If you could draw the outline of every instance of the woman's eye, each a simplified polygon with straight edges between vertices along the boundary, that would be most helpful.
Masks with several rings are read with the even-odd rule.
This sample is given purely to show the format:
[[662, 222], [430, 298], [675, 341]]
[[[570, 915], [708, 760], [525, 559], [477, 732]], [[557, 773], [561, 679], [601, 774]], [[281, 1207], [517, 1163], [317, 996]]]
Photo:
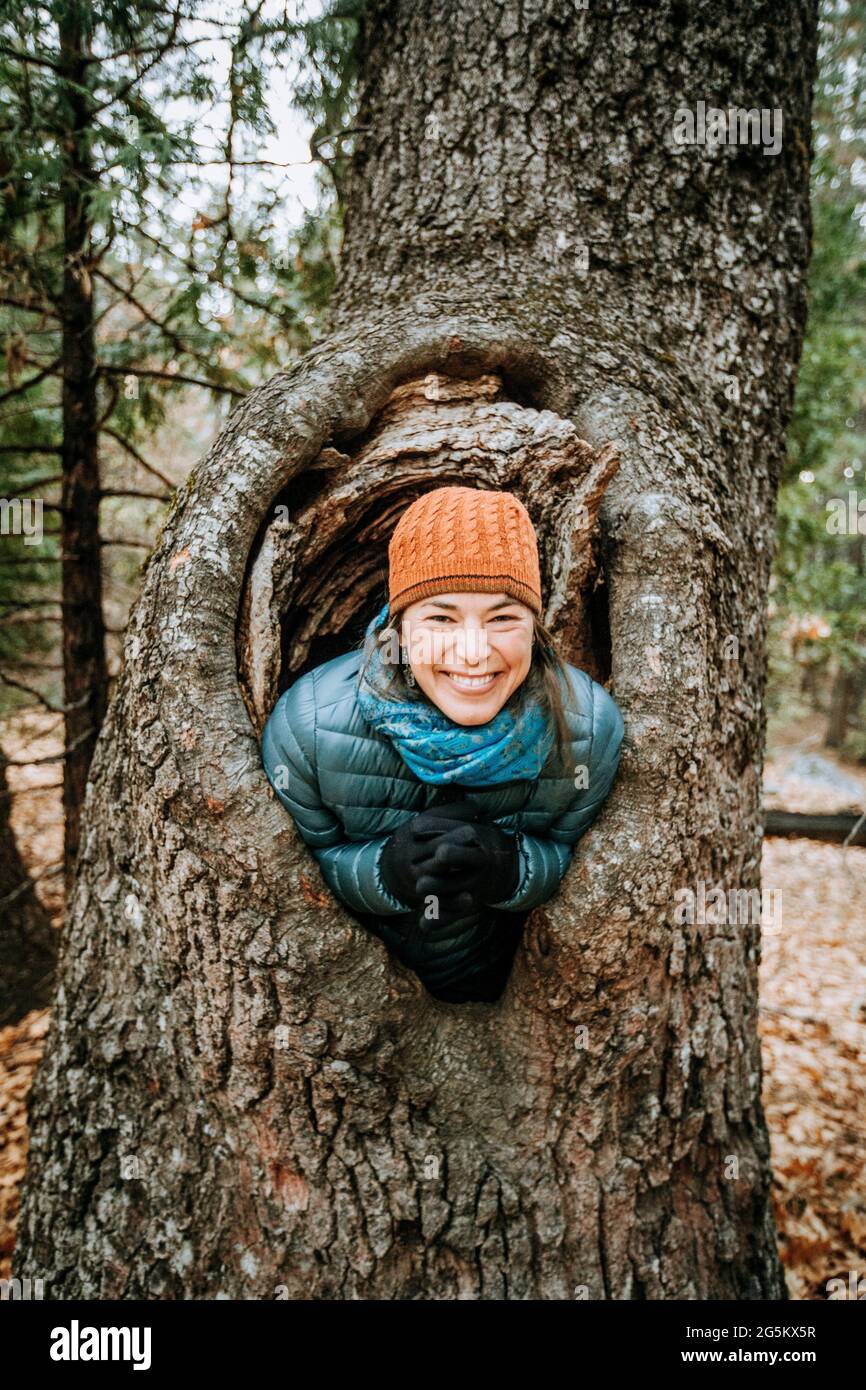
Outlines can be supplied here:
[[[429, 614], [424, 616], [423, 621], [432, 623], [453, 624], [453, 620], [451, 616], [446, 614]], [[515, 614], [503, 614], [499, 615], [495, 615], [492, 619], [488, 620], [489, 624], [500, 623], [514, 623], [519, 621], [519, 616]]]

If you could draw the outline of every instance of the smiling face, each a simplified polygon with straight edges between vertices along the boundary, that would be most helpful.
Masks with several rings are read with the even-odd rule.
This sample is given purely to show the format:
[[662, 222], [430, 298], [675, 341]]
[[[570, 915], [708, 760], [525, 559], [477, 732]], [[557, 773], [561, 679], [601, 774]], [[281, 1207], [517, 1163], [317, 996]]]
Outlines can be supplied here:
[[526, 678], [531, 666], [534, 623], [532, 609], [503, 593], [444, 592], [408, 605], [402, 615], [402, 642], [408, 653], [410, 668], [421, 690], [452, 722], [466, 726], [489, 723]]

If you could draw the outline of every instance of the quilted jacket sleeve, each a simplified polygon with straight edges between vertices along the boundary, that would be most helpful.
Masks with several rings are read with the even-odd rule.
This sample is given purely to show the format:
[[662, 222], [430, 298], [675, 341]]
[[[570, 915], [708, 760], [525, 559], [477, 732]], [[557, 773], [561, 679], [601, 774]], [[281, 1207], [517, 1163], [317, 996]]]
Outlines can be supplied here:
[[395, 898], [386, 887], [380, 874], [379, 861], [387, 835], [364, 841], [348, 841], [339, 820], [322, 801], [316, 771], [316, 731], [315, 672], [309, 672], [280, 697], [266, 724], [262, 739], [262, 755], [265, 772], [283, 806], [291, 813], [300, 834], [313, 853], [331, 890], [352, 910], [378, 916], [390, 916], [411, 911], [411, 907]]
[[623, 731], [622, 715], [611, 697], [597, 682], [592, 682], [592, 722], [587, 787], [577, 791], [572, 806], [554, 821], [545, 836], [534, 836], [521, 831], [517, 832], [520, 872], [517, 888], [510, 899], [491, 905], [505, 911], [526, 912], [548, 900], [556, 891], [570, 862], [575, 845], [597, 816], [609, 793], [618, 768]]

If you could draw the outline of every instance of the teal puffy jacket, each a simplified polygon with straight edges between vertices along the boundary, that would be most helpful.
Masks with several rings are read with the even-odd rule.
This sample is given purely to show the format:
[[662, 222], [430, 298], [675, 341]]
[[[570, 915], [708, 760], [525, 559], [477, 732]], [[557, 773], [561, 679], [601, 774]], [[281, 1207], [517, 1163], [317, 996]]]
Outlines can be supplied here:
[[[574, 666], [566, 665], [576, 708], [565, 707], [571, 743], [565, 769], [552, 767], [535, 780], [472, 788], [425, 784], [407, 767], [393, 743], [366, 723], [354, 698], [362, 653], [355, 649], [308, 672], [280, 697], [263, 730], [262, 753], [266, 775], [316, 859], [332, 892], [405, 963], [416, 971], [432, 995], [455, 1002], [496, 998], [505, 983], [526, 913], [553, 896], [571, 859], [574, 845], [593, 822], [609, 792], [618, 767], [623, 725], [619, 709], [604, 688]], [[393, 897], [381, 877], [380, 858], [384, 843], [397, 826], [437, 802], [465, 797], [480, 806], [483, 819], [517, 835], [520, 866], [519, 882], [511, 898], [447, 923], [419, 922], [419, 910]]]

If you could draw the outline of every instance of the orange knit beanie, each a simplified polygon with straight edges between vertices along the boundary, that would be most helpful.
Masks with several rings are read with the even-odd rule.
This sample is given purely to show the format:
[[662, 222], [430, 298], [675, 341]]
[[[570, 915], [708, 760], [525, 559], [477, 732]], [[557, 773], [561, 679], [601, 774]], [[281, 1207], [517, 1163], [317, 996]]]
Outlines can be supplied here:
[[389, 543], [389, 617], [421, 598], [448, 591], [505, 592], [540, 614], [542, 607], [537, 540], [529, 513], [513, 493], [448, 485], [423, 494], [402, 514]]

